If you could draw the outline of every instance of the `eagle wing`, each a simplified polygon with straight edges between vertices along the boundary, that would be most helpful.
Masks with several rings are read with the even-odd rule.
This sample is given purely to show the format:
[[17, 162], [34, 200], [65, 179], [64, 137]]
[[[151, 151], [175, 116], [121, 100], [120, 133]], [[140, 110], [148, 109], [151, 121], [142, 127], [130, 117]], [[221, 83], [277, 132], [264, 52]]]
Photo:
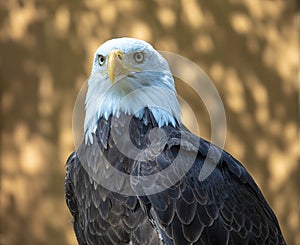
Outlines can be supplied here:
[[[78, 243], [81, 245], [90, 244], [88, 245], [111, 244], [126, 244], [131, 242], [131, 244], [160, 244], [161, 240], [158, 236], [157, 232], [153, 227], [144, 211], [141, 208], [140, 204], [135, 196], [125, 196], [108, 190], [96, 183], [86, 171], [75, 152], [67, 159], [66, 167], [65, 190], [66, 203], [73, 217], [73, 224]], [[87, 154], [91, 154], [90, 149], [85, 149]]]
[[[193, 164], [184, 176], [175, 184], [161, 192], [154, 194], [146, 194], [139, 197], [140, 202], [148, 211], [148, 215], [156, 224], [166, 244], [269, 244], [285, 244], [278, 222], [273, 212], [267, 203], [257, 185], [243, 166], [227, 152], [220, 150], [203, 139], [197, 137], [184, 128], [178, 130], [167, 126], [168, 141], [163, 151], [156, 155], [152, 156], [153, 160], [147, 161], [137, 161], [134, 166], [133, 174], [137, 176], [149, 176], [155, 174], [172, 165], [175, 159], [184, 167], [192, 158]], [[221, 157], [212, 173], [203, 181], [199, 181], [199, 175], [207, 156], [210, 145], [216, 151], [220, 151]], [[133, 183], [133, 188], [147, 188], [141, 183]], [[168, 179], [160, 182], [158, 184], [168, 183]], [[177, 168], [172, 174], [179, 173]], [[198, 142], [191, 146], [190, 142]], [[184, 138], [189, 140], [185, 143]], [[149, 150], [148, 155], [153, 151]]]

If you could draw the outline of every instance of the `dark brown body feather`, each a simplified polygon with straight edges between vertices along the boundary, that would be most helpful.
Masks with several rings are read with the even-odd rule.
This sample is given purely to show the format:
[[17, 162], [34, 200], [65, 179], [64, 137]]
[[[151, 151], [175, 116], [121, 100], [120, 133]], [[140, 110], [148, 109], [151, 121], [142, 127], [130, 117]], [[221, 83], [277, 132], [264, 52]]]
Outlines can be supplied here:
[[[74, 228], [79, 244], [125, 244], [131, 242], [135, 244], [161, 244], [160, 233], [164, 244], [285, 244], [276, 218], [256, 184], [243, 166], [229, 154], [214, 147], [214, 151], [220, 151], [222, 155], [216, 167], [209, 177], [201, 182], [198, 178], [210, 145], [207, 141], [193, 135], [182, 126], [178, 127], [166, 126], [162, 128], [168, 139], [162, 150], [156, 151], [152, 149], [147, 150], [150, 143], [148, 135], [151, 130], [157, 126], [150, 111], [146, 108], [143, 120], [138, 119], [133, 117], [129, 122], [130, 117], [122, 114], [118, 120], [105, 120], [100, 118], [93, 145], [82, 145], [77, 152], [72, 154], [67, 162], [67, 172], [65, 184], [67, 204], [74, 218]], [[175, 158], [180, 160], [184, 169], [187, 159], [191, 158], [193, 154], [197, 155], [191, 168], [176, 184], [161, 192], [152, 195], [130, 196], [122, 195], [108, 190], [96, 183], [90, 173], [95, 176], [101, 176], [114, 182], [113, 176], [103, 175], [103, 168], [99, 167], [103, 156], [116, 168], [122, 172], [139, 176], [147, 176], [157, 173], [171, 165]], [[150, 161], [135, 161], [124, 156], [118, 149], [111, 134], [118, 134], [122, 142], [123, 130], [126, 126], [128, 121], [131, 141], [137, 148], [144, 149], [143, 154], [148, 154]], [[145, 188], [142, 183], [131, 183], [133, 190]], [[125, 180], [120, 179], [120, 191], [125, 184]], [[168, 183], [168, 176], [162, 176]], [[123, 143], [126, 144], [126, 136]], [[188, 142], [181, 139], [189, 139]]]

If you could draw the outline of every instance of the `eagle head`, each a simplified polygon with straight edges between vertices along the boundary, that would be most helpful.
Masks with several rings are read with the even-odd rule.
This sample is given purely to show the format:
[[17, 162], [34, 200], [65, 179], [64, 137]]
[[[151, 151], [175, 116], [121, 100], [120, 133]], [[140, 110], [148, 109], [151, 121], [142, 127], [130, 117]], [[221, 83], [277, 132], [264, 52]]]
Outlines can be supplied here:
[[134, 116], [138, 118], [142, 119], [144, 114], [144, 109], [147, 108], [151, 111], [159, 127], [170, 124], [176, 126], [180, 121], [180, 109], [176, 94], [174, 81], [167, 62], [158, 51], [155, 50], [151, 45], [144, 41], [132, 38], [115, 38], [107, 41], [97, 49], [94, 56], [92, 72], [88, 81], [88, 89], [86, 99], [85, 136], [85, 142], [92, 141], [92, 134], [96, 131], [98, 119], [102, 117], [108, 119], [111, 115], [117, 117], [122, 113]]

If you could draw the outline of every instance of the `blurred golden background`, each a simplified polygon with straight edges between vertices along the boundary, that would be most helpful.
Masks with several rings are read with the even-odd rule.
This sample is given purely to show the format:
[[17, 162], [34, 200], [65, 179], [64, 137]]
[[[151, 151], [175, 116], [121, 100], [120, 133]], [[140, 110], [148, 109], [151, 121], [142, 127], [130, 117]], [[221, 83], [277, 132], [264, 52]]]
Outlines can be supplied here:
[[[133, 0], [122, 1], [96, 0], [81, 1], [77, 0], [62, 1], [30, 0], [2, 0], [0, 4], [1, 122], [1, 224], [0, 245], [76, 244], [71, 223], [71, 217], [66, 207], [64, 197], [64, 182], [65, 160], [74, 148], [72, 133], [72, 110], [78, 91], [88, 78], [92, 64], [92, 56], [97, 47], [106, 40], [114, 37], [129, 36], [146, 40], [159, 50], [175, 52], [197, 63], [210, 76], [218, 90], [224, 103], [227, 119], [226, 149], [244, 164], [258, 183], [277, 216], [288, 244], [300, 244], [299, 225], [299, 186], [297, 104], [298, 88], [297, 77], [299, 61], [298, 36], [299, 19], [296, 15], [296, 1], [271, 0], [228, 0], [224, 1], [168, 0], [143, 1]], [[201, 136], [209, 139], [210, 125], [206, 111], [198, 97], [189, 92], [181, 83], [176, 87], [179, 94], [186, 99], [197, 115]], [[189, 120], [183, 107], [184, 121]]]

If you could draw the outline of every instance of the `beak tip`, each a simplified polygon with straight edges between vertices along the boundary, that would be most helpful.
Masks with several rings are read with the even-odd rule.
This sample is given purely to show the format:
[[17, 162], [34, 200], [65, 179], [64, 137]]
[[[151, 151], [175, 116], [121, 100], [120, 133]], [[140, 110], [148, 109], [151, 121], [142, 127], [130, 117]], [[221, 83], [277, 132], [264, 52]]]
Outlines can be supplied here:
[[114, 84], [115, 76], [119, 71], [123, 69], [123, 67], [121, 63], [122, 57], [123, 59], [123, 55], [122, 51], [118, 50], [113, 50], [109, 53], [108, 58], [108, 66], [107, 66], [109, 78], [111, 83]]
[[113, 74], [109, 74], [109, 77], [111, 84], [114, 84], [114, 75]]

